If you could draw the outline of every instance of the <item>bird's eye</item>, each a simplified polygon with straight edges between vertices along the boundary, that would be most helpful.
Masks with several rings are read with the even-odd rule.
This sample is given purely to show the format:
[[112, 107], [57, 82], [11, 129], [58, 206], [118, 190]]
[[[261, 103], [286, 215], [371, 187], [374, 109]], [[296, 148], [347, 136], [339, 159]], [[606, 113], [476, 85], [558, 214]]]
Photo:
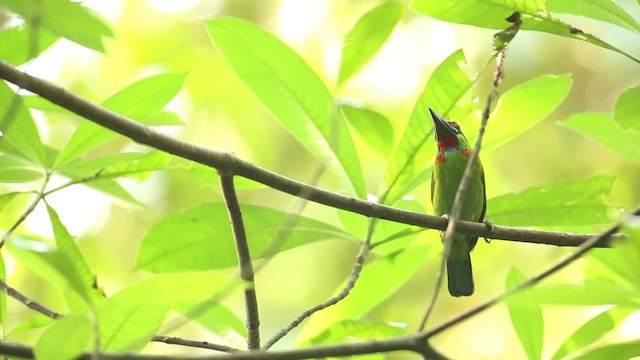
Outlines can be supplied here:
[[456, 122], [448, 122], [452, 129], [454, 129], [456, 133], [457, 134], [461, 133], [461, 130], [459, 126]]

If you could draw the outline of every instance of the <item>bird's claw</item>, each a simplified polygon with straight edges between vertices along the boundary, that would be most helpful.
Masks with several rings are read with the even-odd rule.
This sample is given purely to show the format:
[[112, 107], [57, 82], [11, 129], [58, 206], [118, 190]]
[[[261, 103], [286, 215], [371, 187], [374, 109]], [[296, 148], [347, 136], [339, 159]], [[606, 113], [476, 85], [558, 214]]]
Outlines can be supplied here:
[[[495, 228], [493, 223], [491, 221], [487, 220], [483, 222], [487, 228], [489, 232], [492, 232], [494, 229]], [[485, 236], [484, 238], [486, 243], [490, 243], [491, 242], [491, 238]]]

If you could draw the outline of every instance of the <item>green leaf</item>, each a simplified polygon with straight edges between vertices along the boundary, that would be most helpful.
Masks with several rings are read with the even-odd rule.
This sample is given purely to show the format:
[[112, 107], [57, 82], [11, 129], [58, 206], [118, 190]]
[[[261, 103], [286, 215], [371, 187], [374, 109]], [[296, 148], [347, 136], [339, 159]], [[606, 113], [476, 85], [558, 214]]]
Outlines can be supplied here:
[[421, 183], [426, 183], [430, 175], [430, 163], [435, 153], [435, 147], [432, 134], [432, 123], [428, 108], [432, 108], [445, 117], [454, 106], [469, 90], [474, 82], [461, 69], [459, 63], [466, 61], [461, 49], [452, 54], [435, 69], [414, 108], [403, 136], [394, 154], [387, 167], [383, 180], [383, 185], [379, 192], [379, 202], [386, 204], [392, 204]]
[[583, 285], [557, 285], [539, 286], [535, 288], [522, 291], [509, 297], [506, 301], [522, 304], [536, 303], [558, 305], [585, 306], [616, 305], [630, 306], [631, 307], [640, 307], [640, 289], [632, 290], [621, 284], [599, 281], [590, 281]]
[[615, 328], [630, 315], [638, 309], [636, 308], [624, 307], [616, 306], [602, 312], [585, 323], [565, 340], [552, 357], [552, 360], [560, 360], [568, 355], [585, 348], [591, 345]]
[[174, 307], [186, 317], [197, 322], [212, 332], [225, 339], [239, 339], [246, 338], [246, 327], [244, 322], [234, 313], [226, 307], [220, 304], [212, 304], [205, 302], [203, 305], [200, 300], [198, 305], [186, 304], [180, 304]]
[[[5, 339], [7, 336], [6, 328], [7, 324], [7, 294], [3, 291], [0, 295], [0, 324], [1, 328], [0, 332]], [[3, 256], [0, 252], [0, 277], [5, 283], [7, 282], [5, 261]]]
[[[226, 207], [224, 203], [205, 203], [167, 217], [153, 226], [143, 239], [138, 255], [137, 268], [158, 272], [216, 269], [236, 265], [237, 259], [235, 247]], [[278, 210], [252, 205], [242, 205], [242, 213], [251, 253], [254, 260], [262, 257], [279, 235], [285, 219], [292, 215]], [[351, 240], [351, 237], [338, 228], [310, 218], [298, 217], [286, 240], [275, 250], [279, 252], [305, 244], [326, 239], [342, 238]]]
[[365, 63], [369, 61], [382, 46], [389, 36], [400, 19], [402, 12], [402, 5], [394, 1], [390, 1], [374, 8], [365, 14], [358, 20], [353, 29], [346, 35], [343, 46], [341, 59], [338, 76], [338, 85], [342, 84], [362, 67]]
[[519, 30], [529, 30], [545, 32], [569, 38], [584, 41], [621, 54], [636, 62], [640, 62], [638, 58], [601, 40], [595, 36], [584, 32], [551, 16], [545, 8], [545, 1], [541, 0], [522, 1], [508, 0], [463, 0], [451, 1], [429, 0], [412, 0], [410, 7], [417, 12], [444, 21], [494, 29], [503, 29], [511, 25], [506, 19], [516, 11], [521, 13], [522, 24]]
[[6, 154], [0, 154], [0, 183], [23, 183], [36, 181], [42, 179], [44, 175], [41, 169], [33, 166], [30, 162], [13, 155], [4, 153]]
[[73, 287], [80, 296], [91, 306], [98, 304], [103, 298], [101, 292], [97, 286], [97, 280], [90, 269], [74, 240], [60, 220], [56, 211], [52, 207], [47, 204], [47, 210], [51, 223], [54, 235], [56, 241], [57, 251], [65, 255], [69, 262], [69, 267], [64, 270], [74, 275], [69, 277]]
[[[19, 26], [3, 30], [0, 33], [0, 58], [5, 61], [15, 66], [21, 65], [36, 57], [60, 38], [46, 31], [39, 29], [28, 24], [24, 26]], [[32, 41], [37, 43], [37, 49], [33, 51]]]
[[[58, 169], [62, 174], [79, 179], [90, 177], [97, 179], [128, 177], [142, 178], [152, 171], [163, 170], [167, 168], [171, 155], [158, 151], [152, 151], [147, 153], [121, 153], [104, 156], [99, 158], [84, 160], [78, 159], [64, 165]], [[84, 182], [89, 182], [92, 180], [88, 180]]]
[[632, 359], [640, 356], [640, 339], [638, 339], [625, 342], [612, 344], [603, 346], [590, 351], [590, 352], [574, 358], [571, 360], [599, 360], [603, 359], [614, 360], [623, 360]]
[[548, 115], [563, 102], [571, 88], [572, 82], [570, 75], [542, 75], [513, 87], [500, 97], [490, 119], [483, 142], [483, 149], [495, 148], [505, 143], [530, 128]]
[[[148, 121], [157, 121], [157, 117], [167, 103], [174, 98], [182, 87], [187, 73], [170, 73], [151, 76], [138, 81], [121, 90], [105, 101], [102, 106], [131, 119], [144, 124]], [[53, 167], [58, 168], [114, 137], [119, 134], [91, 122], [83, 122], [72, 135], [60, 152]]]
[[[110, 298], [105, 301], [98, 309], [100, 332], [101, 347], [103, 350], [136, 352], [141, 350], [151, 339], [155, 335], [162, 324], [168, 310], [167, 306], [155, 304], [128, 303]], [[157, 297], [164, 296], [156, 294]]]
[[84, 351], [90, 347], [92, 327], [89, 318], [86, 314], [81, 314], [77, 313], [66, 316], [62, 319], [57, 321], [42, 334], [38, 340], [34, 348], [34, 354], [37, 359], [51, 360], [64, 359], [74, 359]]
[[[542, 310], [539, 304], [532, 302], [527, 304], [521, 304], [507, 303], [509, 313], [514, 328], [529, 360], [540, 360], [543, 348], [544, 324]], [[507, 289], [527, 280], [526, 276], [517, 267], [512, 267], [507, 277], [506, 284]]]
[[[364, 266], [356, 285], [345, 299], [336, 304], [317, 313], [310, 318], [302, 329], [297, 339], [297, 343], [304, 343], [331, 327], [339, 320], [346, 319], [358, 319], [370, 311], [395, 293], [416, 271], [423, 262], [431, 249], [431, 246], [416, 246], [394, 254], [371, 261]], [[336, 293], [342, 290], [346, 284], [347, 279], [337, 288]]]
[[602, 113], [589, 112], [587, 113], [581, 113], [573, 115], [568, 119], [558, 123], [572, 129], [592, 138], [636, 164], [640, 164], [640, 133], [633, 130], [626, 130], [622, 128], [612, 119], [610, 115]]
[[15, 198], [19, 195], [24, 194], [26, 194], [23, 192], [9, 192], [0, 195], [0, 214], [8, 204]]
[[565, 181], [537, 187], [533, 187], [518, 193], [505, 194], [488, 200], [486, 218], [493, 222], [510, 226], [557, 226], [602, 224], [611, 222], [617, 209], [605, 203], [604, 199], [610, 193], [614, 178], [599, 176], [580, 180]]
[[372, 148], [384, 156], [388, 155], [392, 149], [393, 141], [393, 128], [389, 120], [383, 115], [375, 111], [368, 108], [355, 106], [351, 105], [343, 104], [340, 108], [348, 122], [355, 128], [365, 141], [367, 141]]
[[86, 186], [108, 195], [127, 204], [136, 206], [142, 209], [147, 209], [146, 205], [141, 202], [137, 199], [128, 191], [121, 185], [117, 181], [107, 178], [105, 179], [98, 178], [96, 179], [85, 183]]
[[268, 32], [247, 21], [231, 18], [219, 18], [206, 23], [211, 38], [220, 52], [238, 75], [282, 125], [334, 174], [341, 180], [348, 191], [362, 198], [367, 196], [361, 166], [346, 123], [331, 94], [317, 74], [291, 49]]
[[636, 86], [625, 90], [619, 97], [615, 105], [614, 114], [614, 119], [620, 127], [626, 130], [631, 130], [640, 131], [640, 113], [636, 104], [640, 103], [640, 86]]
[[375, 322], [356, 320], [342, 320], [337, 322], [330, 327], [308, 341], [304, 344], [308, 345], [339, 343], [351, 342], [355, 340], [374, 340], [405, 335], [407, 328], [406, 324], [382, 322]]
[[45, 161], [44, 148], [34, 121], [30, 113], [23, 103], [21, 97], [15, 94], [3, 80], [0, 84], [0, 125], [0, 152], [3, 152], [19, 156], [37, 165], [45, 165]]
[[576, 15], [607, 22], [635, 32], [640, 32], [640, 24], [622, 8], [610, 0], [547, 0], [547, 6], [550, 12]]
[[102, 52], [104, 51], [102, 41], [102, 37], [108, 37], [113, 36], [112, 31], [103, 19], [90, 9], [86, 8], [79, 3], [66, 0], [26, 0], [22, 1], [4, 0], [0, 0], [1, 4], [18, 14], [25, 19], [30, 19], [37, 17], [42, 27], [55, 34], [66, 38], [88, 48]]
[[629, 237], [626, 239], [612, 242], [612, 249], [593, 249], [589, 254], [589, 259], [595, 259], [616, 275], [613, 281], [626, 281], [631, 287], [640, 287], [640, 272], [637, 271], [638, 264], [640, 264], [640, 230], [636, 227], [626, 226], [620, 231]]

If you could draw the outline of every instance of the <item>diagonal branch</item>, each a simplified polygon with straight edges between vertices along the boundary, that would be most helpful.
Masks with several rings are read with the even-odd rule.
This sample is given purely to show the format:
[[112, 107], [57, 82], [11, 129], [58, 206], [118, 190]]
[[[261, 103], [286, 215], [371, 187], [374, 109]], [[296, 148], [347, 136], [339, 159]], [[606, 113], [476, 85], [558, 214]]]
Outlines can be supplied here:
[[[114, 131], [135, 141], [183, 158], [259, 182], [274, 189], [318, 203], [370, 217], [433, 229], [446, 230], [448, 221], [441, 217], [403, 210], [343, 195], [306, 184], [259, 167], [239, 158], [232, 153], [219, 151], [200, 146], [168, 136], [88, 101], [61, 88], [47, 81], [31, 76], [16, 69], [4, 61], [0, 61], [0, 77], [39, 95], [47, 100], [98, 124]], [[535, 230], [497, 226], [488, 227], [484, 224], [465, 221], [460, 221], [456, 228], [456, 232], [488, 238], [562, 246], [577, 246], [593, 236], [592, 234], [581, 234]], [[603, 240], [598, 246], [608, 247], [608, 240]], [[621, 234], [612, 238], [624, 238]]]
[[260, 325], [258, 305], [255, 288], [254, 273], [248, 242], [239, 203], [234, 183], [233, 175], [225, 172], [220, 171], [219, 176], [222, 192], [227, 208], [233, 232], [240, 271], [240, 277], [245, 283], [245, 291], [244, 289], [247, 335], [247, 345], [249, 350], [255, 350], [260, 349], [260, 336], [259, 325]]

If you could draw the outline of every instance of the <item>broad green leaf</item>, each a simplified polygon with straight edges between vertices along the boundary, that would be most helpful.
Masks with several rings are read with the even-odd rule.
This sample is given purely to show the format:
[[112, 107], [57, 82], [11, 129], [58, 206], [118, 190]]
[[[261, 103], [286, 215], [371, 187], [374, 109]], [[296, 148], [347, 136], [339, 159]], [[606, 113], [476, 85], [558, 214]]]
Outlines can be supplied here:
[[203, 303], [201, 298], [197, 305], [187, 304], [180, 304], [174, 307], [186, 317], [197, 322], [212, 332], [226, 339], [241, 339], [246, 337], [246, 327], [244, 321], [240, 319], [237, 315], [223, 305], [215, 303], [211, 304], [207, 302]]
[[30, 113], [23, 103], [21, 97], [15, 94], [3, 80], [0, 85], [0, 151], [22, 157], [37, 165], [45, 165], [45, 161], [44, 148], [34, 121]]
[[74, 274], [70, 278], [76, 291], [90, 306], [94, 306], [101, 301], [103, 297], [97, 285], [97, 278], [93, 274], [76, 244], [75, 241], [59, 218], [57, 212], [52, 207], [47, 204], [47, 210], [56, 242], [57, 251], [63, 253], [69, 260], [70, 267], [64, 270]]
[[[533, 302], [526, 304], [521, 304], [507, 303], [508, 309], [513, 326], [526, 354], [529, 360], [540, 360], [543, 348], [544, 324], [542, 310], [539, 304]], [[517, 267], [512, 267], [507, 277], [506, 284], [507, 289], [512, 287], [526, 280], [526, 276]]]
[[603, 21], [622, 27], [635, 32], [640, 32], [640, 24], [622, 8], [614, 2], [610, 0], [547, 0], [546, 4], [550, 12], [575, 15]]
[[[94, 288], [95, 280], [91, 275], [84, 272], [76, 272], [79, 267], [76, 256], [67, 251], [57, 250], [47, 243], [36, 240], [13, 236], [7, 243], [7, 247], [11, 254], [23, 264], [36, 274], [44, 279], [53, 287], [63, 291], [72, 290], [68, 293], [65, 293], [68, 303], [74, 307], [79, 304], [78, 298], [83, 299], [85, 305], [91, 305], [100, 297], [97, 289]], [[57, 228], [58, 232], [64, 231]]]
[[394, 138], [393, 133], [393, 128], [389, 120], [383, 115], [375, 111], [368, 108], [344, 104], [339, 107], [347, 120], [356, 131], [361, 135], [363, 139], [367, 141], [371, 147], [384, 156], [388, 156], [392, 148]]
[[89, 349], [92, 337], [92, 325], [87, 314], [76, 313], [67, 316], [57, 321], [42, 334], [38, 340], [34, 348], [34, 354], [37, 359], [51, 360], [66, 359], [74, 359], [85, 350]]
[[484, 149], [495, 148], [507, 142], [528, 129], [551, 113], [563, 102], [571, 88], [572, 82], [570, 75], [542, 75], [518, 85], [507, 91], [500, 97], [490, 118], [482, 145]]
[[[0, 33], [0, 59], [16, 66], [22, 65], [33, 58], [37, 56], [59, 39], [59, 37], [53, 35], [49, 32], [30, 25], [24, 25], [3, 30]], [[37, 43], [37, 49], [33, 51], [32, 41]]]
[[[182, 87], [186, 76], [184, 73], [154, 75], [135, 82], [117, 93], [105, 101], [102, 106], [138, 122], [145, 124], [149, 121], [157, 121], [156, 117], [170, 100], [174, 98]], [[73, 134], [64, 146], [54, 163], [54, 167], [58, 168], [67, 163], [74, 160], [85, 153], [117, 135], [116, 133], [91, 122], [83, 122]]]
[[640, 289], [630, 289], [626, 286], [615, 283], [596, 281], [591, 281], [583, 285], [557, 285], [539, 286], [535, 288], [522, 291], [510, 296], [506, 301], [521, 304], [537, 303], [555, 305], [587, 306], [618, 305], [636, 307], [640, 307]]
[[[236, 265], [237, 259], [235, 247], [226, 207], [224, 203], [204, 203], [166, 217], [151, 228], [142, 241], [138, 255], [137, 268], [158, 272], [216, 269]], [[290, 214], [273, 209], [252, 205], [242, 205], [241, 208], [249, 245], [253, 259], [259, 259], [277, 238], [285, 220]], [[286, 240], [275, 250], [279, 252], [301, 245], [321, 240], [338, 238], [351, 239], [349, 235], [335, 227], [310, 218], [298, 217]]]
[[142, 209], [147, 209], [145, 204], [144, 204], [134, 197], [134, 196], [115, 180], [106, 178], [106, 179], [99, 178], [86, 183], [85, 184], [86, 186], [93, 189], [110, 196], [115, 199], [123, 202], [124, 204], [133, 205]]
[[614, 111], [614, 119], [616, 123], [626, 130], [631, 130], [640, 131], [640, 111], [638, 111], [638, 103], [640, 103], [640, 86], [636, 86], [625, 90], [619, 97], [616, 103]]
[[[358, 319], [370, 311], [396, 292], [415, 272], [423, 262], [429, 253], [431, 246], [416, 246], [397, 253], [368, 262], [364, 267], [356, 284], [347, 297], [338, 303], [317, 313], [311, 317], [303, 327], [297, 339], [298, 343], [304, 343], [331, 327], [338, 321], [344, 319]], [[347, 279], [336, 289], [336, 294], [342, 290], [346, 284]]]
[[101, 17], [91, 10], [81, 5], [81, 3], [65, 0], [25, 0], [21, 1], [7, 0], [0, 0], [0, 4], [15, 12], [24, 18], [27, 19], [37, 16], [42, 27], [54, 34], [61, 36], [88, 48], [102, 52], [104, 51], [102, 41], [102, 37], [108, 37], [113, 36], [111, 29]]
[[251, 23], [243, 20], [231, 18], [219, 18], [207, 22], [208, 32], [215, 45], [240, 78], [254, 93], [281, 124], [336, 176], [342, 181], [347, 190], [361, 198], [365, 197], [366, 191], [360, 163], [347, 126], [330, 92], [319, 77], [299, 55], [271, 34]]
[[464, 72], [458, 64], [466, 60], [461, 49], [452, 54], [435, 69], [414, 108], [402, 138], [394, 154], [387, 167], [383, 180], [383, 184], [379, 192], [379, 202], [386, 204], [392, 204], [413, 189], [417, 184], [427, 182], [430, 174], [430, 164], [435, 153], [435, 148], [432, 132], [432, 121], [428, 109], [432, 108], [445, 117], [454, 106], [469, 90], [474, 82]]
[[566, 357], [566, 356], [591, 345], [615, 328], [625, 319], [631, 314], [637, 310], [637, 308], [623, 307], [616, 306], [602, 312], [585, 323], [565, 340], [552, 357], [552, 360], [559, 360]]
[[624, 360], [637, 358], [640, 354], [640, 339], [632, 340], [631, 341], [611, 344], [600, 347], [590, 351], [587, 353], [572, 359], [573, 360], [600, 360], [604, 359], [613, 360]]
[[407, 328], [406, 324], [382, 322], [374, 322], [358, 320], [341, 320], [308, 341], [305, 345], [318, 344], [344, 343], [356, 340], [374, 340], [405, 335]]
[[41, 169], [33, 166], [30, 162], [19, 157], [6, 153], [4, 154], [0, 154], [0, 183], [23, 183], [36, 181], [42, 179], [44, 175]]
[[402, 14], [402, 5], [394, 1], [389, 1], [372, 9], [361, 17], [357, 22], [353, 29], [346, 35], [343, 46], [341, 59], [338, 76], [338, 85], [342, 84], [361, 68], [365, 63], [369, 61], [382, 46], [392, 32], [399, 20]]
[[575, 28], [551, 16], [545, 8], [545, 1], [541, 0], [522, 1], [508, 0], [463, 0], [451, 1], [429, 0], [412, 0], [410, 7], [417, 12], [444, 21], [494, 29], [502, 29], [512, 25], [505, 19], [515, 12], [520, 12], [522, 21], [520, 29], [545, 32], [587, 42], [619, 53], [636, 62], [640, 62], [638, 58], [601, 40], [595, 36]]
[[[78, 179], [93, 177], [97, 179], [128, 177], [134, 177], [142, 179], [152, 171], [166, 169], [171, 156], [166, 153], [158, 151], [153, 151], [146, 153], [121, 153], [109, 155], [103, 157], [85, 160], [78, 159], [64, 165], [58, 169], [60, 173]], [[83, 182], [91, 182], [89, 180]]]
[[599, 176], [591, 178], [560, 182], [543, 186], [533, 187], [518, 193], [505, 194], [488, 200], [486, 218], [493, 222], [510, 226], [557, 226], [602, 224], [611, 222], [617, 209], [605, 202], [605, 197], [610, 193], [614, 178]]
[[568, 119], [558, 123], [570, 128], [596, 140], [605, 146], [621, 155], [636, 164], [640, 164], [640, 132], [632, 130], [626, 130], [622, 128], [612, 119], [610, 115], [602, 113], [589, 112], [587, 113], [581, 113], [573, 115]]
[[[160, 328], [168, 310], [167, 306], [157, 304], [125, 303], [121, 301], [116, 301], [109, 298], [98, 308], [101, 347], [103, 350], [116, 351], [131, 351], [135, 352], [139, 351], [147, 344]], [[156, 294], [157, 298], [164, 296]]]

